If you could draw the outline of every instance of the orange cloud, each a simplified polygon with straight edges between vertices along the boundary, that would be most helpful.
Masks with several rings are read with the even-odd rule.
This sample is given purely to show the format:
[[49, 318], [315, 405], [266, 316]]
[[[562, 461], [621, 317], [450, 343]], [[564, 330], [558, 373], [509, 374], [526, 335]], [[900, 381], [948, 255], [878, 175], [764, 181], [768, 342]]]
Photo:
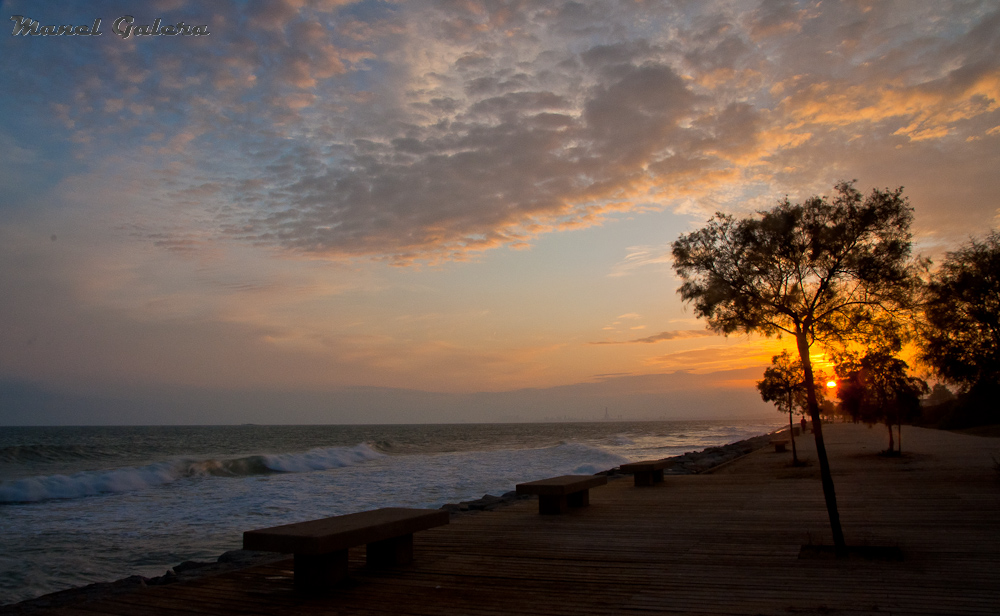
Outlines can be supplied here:
[[781, 101], [785, 116], [792, 120], [785, 130], [794, 130], [807, 125], [821, 125], [841, 127], [862, 123], [875, 123], [897, 118], [907, 123], [893, 133], [917, 141], [946, 136], [954, 123], [1000, 109], [1000, 73], [988, 72], [978, 76], [968, 84], [951, 84], [948, 79], [912, 86], [896, 81], [874, 87], [870, 84], [849, 85], [835, 82], [825, 82], [811, 85]]
[[650, 344], [668, 340], [685, 339], [720, 335], [708, 330], [675, 330], [673, 331], [665, 331], [655, 335], [643, 338], [625, 341], [600, 341], [587, 343], [593, 345], [611, 345], [634, 344]]
[[774, 339], [757, 339], [731, 346], [720, 345], [676, 352], [647, 358], [644, 363], [660, 370], [688, 370], [699, 374], [724, 370], [731, 370], [770, 365], [771, 357], [787, 346], [787, 342]]

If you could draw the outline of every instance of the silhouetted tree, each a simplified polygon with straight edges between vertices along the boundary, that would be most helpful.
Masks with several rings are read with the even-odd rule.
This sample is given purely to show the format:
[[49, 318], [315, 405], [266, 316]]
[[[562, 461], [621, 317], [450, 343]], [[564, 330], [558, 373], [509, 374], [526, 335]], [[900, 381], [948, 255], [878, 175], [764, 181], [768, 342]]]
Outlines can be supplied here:
[[[798, 465], [799, 461], [794, 437], [793, 414], [796, 409], [807, 413], [808, 405], [804, 380], [804, 372], [801, 361], [793, 359], [787, 350], [783, 350], [781, 353], [772, 357], [772, 365], [766, 369], [762, 380], [757, 382], [756, 386], [764, 402], [774, 402], [780, 412], [789, 414], [789, 437], [791, 441], [793, 457], [793, 464]], [[815, 374], [818, 388], [823, 377]], [[817, 389], [817, 395], [821, 394], [822, 389]]]
[[866, 198], [850, 182], [837, 184], [834, 198], [812, 197], [799, 205], [785, 199], [772, 209], [744, 219], [717, 212], [704, 228], [684, 235], [673, 243], [674, 268], [684, 282], [678, 291], [684, 300], [694, 303], [696, 315], [707, 318], [710, 329], [727, 334], [737, 332], [771, 335], [786, 333], [793, 336], [803, 368], [808, 410], [813, 422], [819, 466], [834, 543], [840, 556], [847, 553], [823, 437], [819, 404], [809, 354], [811, 346], [820, 339], [848, 339], [854, 329], [887, 311], [895, 311], [909, 302], [915, 279], [909, 258], [912, 212], [901, 190], [873, 190]]
[[[920, 416], [920, 398], [930, 391], [925, 381], [916, 377], [909, 376], [907, 363], [895, 356], [889, 347], [869, 351], [865, 355], [846, 358], [836, 366], [838, 381], [837, 394], [844, 412], [854, 420], [868, 424], [885, 423], [889, 432], [889, 441], [886, 453], [892, 455], [901, 455], [901, 425], [903, 421], [911, 421]], [[898, 438], [894, 448], [893, 425], [897, 427]]]
[[956, 399], [956, 397], [943, 383], [936, 383], [932, 388], [929, 394], [925, 400], [925, 403], [932, 406], [942, 404]]
[[922, 330], [921, 358], [945, 380], [959, 386], [963, 394], [975, 390], [983, 393], [1000, 391], [1000, 233], [994, 230], [983, 240], [972, 240], [957, 251], [949, 253], [939, 269], [931, 277], [926, 289], [923, 305], [925, 318]]

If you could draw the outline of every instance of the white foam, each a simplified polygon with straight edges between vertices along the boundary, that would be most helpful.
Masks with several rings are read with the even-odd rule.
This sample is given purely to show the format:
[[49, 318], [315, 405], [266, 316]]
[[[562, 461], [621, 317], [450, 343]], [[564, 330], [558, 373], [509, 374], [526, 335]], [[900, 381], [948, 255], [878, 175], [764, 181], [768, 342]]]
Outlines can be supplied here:
[[85, 471], [69, 475], [57, 475], [34, 477], [0, 483], [0, 503], [17, 503], [34, 502], [52, 499], [67, 499], [140, 490], [171, 483], [186, 477], [199, 476], [237, 476], [253, 474], [255, 465], [245, 463], [256, 458], [262, 460], [267, 470], [286, 473], [298, 473], [350, 466], [385, 456], [364, 443], [351, 448], [338, 447], [312, 450], [306, 452], [257, 456], [232, 460], [180, 460], [152, 464], [148, 466], [97, 471]]
[[272, 470], [280, 472], [305, 472], [350, 466], [385, 456], [366, 444], [360, 444], [352, 448], [342, 448], [314, 449], [303, 453], [267, 455], [262, 456], [266, 466]]
[[169, 483], [179, 478], [175, 467], [167, 462], [137, 468], [82, 472], [71, 475], [57, 475], [28, 478], [0, 484], [0, 503], [21, 502], [32, 502], [50, 499], [68, 499], [95, 495], [103, 493], [131, 491]]

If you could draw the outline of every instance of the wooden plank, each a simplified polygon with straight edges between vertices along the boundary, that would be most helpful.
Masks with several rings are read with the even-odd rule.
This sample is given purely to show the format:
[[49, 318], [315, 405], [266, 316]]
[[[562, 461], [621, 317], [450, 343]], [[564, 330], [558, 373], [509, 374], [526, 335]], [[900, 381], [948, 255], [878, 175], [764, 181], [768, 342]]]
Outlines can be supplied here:
[[319, 555], [407, 535], [449, 523], [449, 514], [445, 511], [437, 510], [402, 508], [384, 508], [373, 510], [243, 532], [244, 549], [311, 555]]
[[525, 494], [547, 496], [565, 496], [583, 490], [587, 490], [608, 484], [606, 476], [600, 475], [564, 475], [515, 485], [518, 494]]

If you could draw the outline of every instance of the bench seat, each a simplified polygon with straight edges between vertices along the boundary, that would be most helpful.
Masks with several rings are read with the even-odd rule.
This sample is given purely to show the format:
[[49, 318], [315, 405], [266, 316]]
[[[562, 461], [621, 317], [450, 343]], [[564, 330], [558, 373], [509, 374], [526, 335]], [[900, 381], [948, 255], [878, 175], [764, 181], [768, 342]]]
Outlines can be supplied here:
[[565, 513], [569, 507], [581, 507], [589, 505], [589, 489], [607, 484], [607, 476], [599, 475], [565, 475], [516, 485], [516, 493], [521, 494], [537, 495], [539, 499], [539, 513], [545, 515], [552, 515]]
[[775, 447], [775, 452], [786, 452], [786, 447], [789, 441], [786, 439], [775, 439], [768, 442]]
[[445, 510], [398, 508], [384, 508], [374, 510], [244, 532], [243, 537], [243, 549], [294, 554], [294, 575], [296, 588], [305, 591], [319, 591], [347, 580], [348, 549], [360, 545], [367, 545], [367, 565], [374, 567], [407, 564], [413, 559], [413, 533], [449, 523], [450, 514]]
[[664, 469], [671, 464], [669, 460], [651, 460], [624, 464], [620, 466], [620, 471], [624, 473], [630, 473], [634, 475], [634, 485], [638, 487], [641, 486], [650, 486], [664, 481]]

